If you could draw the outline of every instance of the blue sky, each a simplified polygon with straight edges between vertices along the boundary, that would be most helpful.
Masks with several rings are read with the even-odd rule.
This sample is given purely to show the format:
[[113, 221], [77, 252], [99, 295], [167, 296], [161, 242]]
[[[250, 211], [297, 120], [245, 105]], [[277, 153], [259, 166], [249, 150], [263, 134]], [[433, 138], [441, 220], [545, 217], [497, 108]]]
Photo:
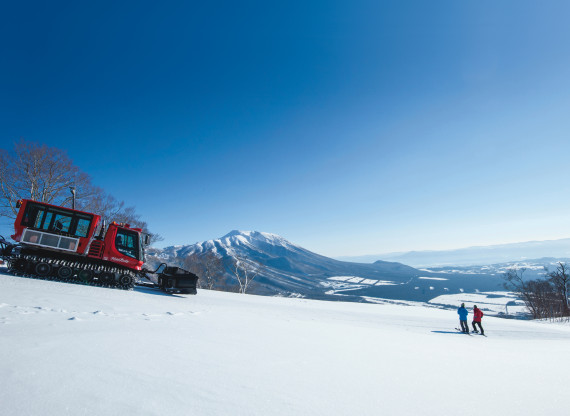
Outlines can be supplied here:
[[570, 118], [570, 27], [567, 23], [570, 2], [550, 1], [539, 5], [534, 1], [375, 1], [201, 2], [13, 2], [1, 5], [0, 136], [4, 148], [20, 137], [63, 149], [102, 188], [137, 208], [153, 230], [166, 237], [161, 245], [186, 244], [219, 237], [233, 229], [273, 232], [314, 251], [331, 256], [445, 248], [570, 237], [568, 174]]

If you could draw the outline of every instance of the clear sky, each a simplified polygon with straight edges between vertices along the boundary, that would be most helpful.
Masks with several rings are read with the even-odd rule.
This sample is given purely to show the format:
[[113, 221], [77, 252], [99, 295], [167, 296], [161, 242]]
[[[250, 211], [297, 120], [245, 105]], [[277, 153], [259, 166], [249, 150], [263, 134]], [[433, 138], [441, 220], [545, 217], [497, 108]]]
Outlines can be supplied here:
[[94, 183], [138, 210], [153, 230], [166, 237], [161, 245], [188, 244], [221, 236], [234, 229], [273, 232], [318, 253], [334, 256], [445, 248], [570, 237], [569, 194], [570, 120], [570, 1], [433, 0], [355, 1], [120, 1], [92, 1], [11, 1], [0, 5], [0, 139], [5, 149], [20, 137], [66, 150], [77, 165], [92, 176]]

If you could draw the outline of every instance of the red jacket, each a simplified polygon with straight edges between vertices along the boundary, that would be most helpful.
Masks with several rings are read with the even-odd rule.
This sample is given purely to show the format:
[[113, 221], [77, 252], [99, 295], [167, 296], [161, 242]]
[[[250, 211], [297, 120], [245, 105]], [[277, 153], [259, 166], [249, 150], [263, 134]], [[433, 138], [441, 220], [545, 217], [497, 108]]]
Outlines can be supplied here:
[[483, 313], [479, 308], [474, 308], [473, 312], [474, 316], [473, 321], [476, 322], [481, 322], [481, 320], [484, 314]]

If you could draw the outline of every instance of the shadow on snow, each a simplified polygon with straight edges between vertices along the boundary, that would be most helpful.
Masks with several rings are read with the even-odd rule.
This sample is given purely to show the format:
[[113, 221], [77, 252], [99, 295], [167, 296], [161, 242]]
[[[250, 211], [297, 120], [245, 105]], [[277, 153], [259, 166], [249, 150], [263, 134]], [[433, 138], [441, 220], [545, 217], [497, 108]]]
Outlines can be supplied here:
[[147, 294], [163, 296], [170, 297], [175, 297], [184, 298], [187, 296], [183, 296], [179, 294], [170, 293], [164, 292], [158, 289], [141, 286], [135, 286], [133, 289], [134, 291]]

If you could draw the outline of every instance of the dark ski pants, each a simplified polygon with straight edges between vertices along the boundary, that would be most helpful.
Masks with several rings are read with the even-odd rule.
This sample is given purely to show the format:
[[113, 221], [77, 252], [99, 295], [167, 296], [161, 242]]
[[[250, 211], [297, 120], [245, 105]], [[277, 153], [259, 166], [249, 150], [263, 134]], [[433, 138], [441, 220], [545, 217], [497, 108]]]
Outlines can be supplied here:
[[484, 331], [481, 325], [481, 322], [472, 321], [474, 322], [472, 322], [473, 330], [476, 331], [477, 331], [476, 327], [476, 323], [479, 327], [479, 332], [482, 334], [484, 334]]
[[467, 321], [460, 320], [460, 322], [461, 330], [466, 333], [469, 333], [469, 328], [467, 322]]

